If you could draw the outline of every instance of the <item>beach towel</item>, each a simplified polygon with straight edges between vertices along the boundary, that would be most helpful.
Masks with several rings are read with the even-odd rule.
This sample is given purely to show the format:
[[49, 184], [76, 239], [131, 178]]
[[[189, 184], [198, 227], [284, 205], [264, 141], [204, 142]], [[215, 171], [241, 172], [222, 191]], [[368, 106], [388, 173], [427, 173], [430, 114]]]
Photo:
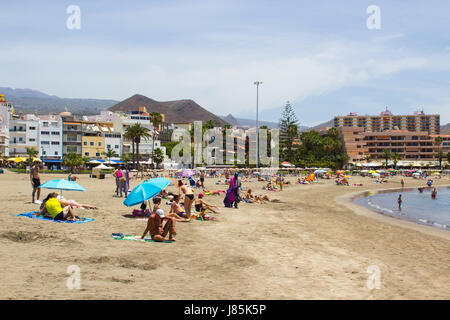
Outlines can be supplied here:
[[34, 212], [30, 212], [16, 215], [17, 216], [22, 216], [30, 218], [35, 219], [50, 221], [61, 223], [77, 223], [77, 224], [93, 221], [95, 220], [91, 218], [84, 218], [76, 219], [75, 221], [61, 220], [55, 220], [51, 218], [44, 217], [43, 215], [39, 215], [39, 212], [33, 211]]
[[[145, 242], [157, 242], [148, 237], [146, 237], [143, 239], [142, 240], [140, 236], [132, 235], [131, 235], [117, 234], [115, 233], [111, 235], [111, 238], [118, 240], [127, 240]], [[159, 243], [171, 243], [174, 241], [167, 240], [165, 241]]]

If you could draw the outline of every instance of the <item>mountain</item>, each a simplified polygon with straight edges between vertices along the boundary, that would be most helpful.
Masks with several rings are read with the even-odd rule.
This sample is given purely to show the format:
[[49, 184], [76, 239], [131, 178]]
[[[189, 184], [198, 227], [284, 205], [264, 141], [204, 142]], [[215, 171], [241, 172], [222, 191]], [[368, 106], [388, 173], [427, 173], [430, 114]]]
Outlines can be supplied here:
[[140, 106], [145, 106], [148, 112], [154, 112], [163, 113], [165, 116], [165, 122], [172, 123], [183, 123], [197, 121], [201, 121], [205, 122], [211, 120], [218, 126], [222, 126], [228, 123], [227, 122], [203, 108], [192, 100], [179, 100], [162, 102], [154, 100], [139, 94], [135, 94], [135, 95], [116, 104], [109, 108], [110, 111], [123, 111], [121, 112], [137, 111]]
[[55, 113], [59, 113], [66, 110], [66, 109], [76, 115], [85, 115], [98, 114], [100, 110], [104, 110], [118, 102], [117, 100], [101, 99], [93, 99], [61, 98], [54, 95], [49, 95], [42, 92], [30, 89], [15, 89], [7, 87], [0, 87], [0, 93], [4, 94], [7, 101], [13, 103], [16, 113], [22, 112], [25, 113], [44, 114]]
[[440, 127], [440, 133], [444, 135], [450, 135], [450, 123], [447, 123], [447, 124]]
[[[233, 126], [237, 126], [245, 128], [250, 127], [254, 127], [256, 124], [256, 120], [254, 119], [237, 118], [230, 114], [226, 116], [221, 116], [219, 117]], [[259, 125], [262, 126], [266, 126], [270, 129], [274, 128], [278, 128], [278, 123], [276, 122], [263, 121], [259, 121]]]

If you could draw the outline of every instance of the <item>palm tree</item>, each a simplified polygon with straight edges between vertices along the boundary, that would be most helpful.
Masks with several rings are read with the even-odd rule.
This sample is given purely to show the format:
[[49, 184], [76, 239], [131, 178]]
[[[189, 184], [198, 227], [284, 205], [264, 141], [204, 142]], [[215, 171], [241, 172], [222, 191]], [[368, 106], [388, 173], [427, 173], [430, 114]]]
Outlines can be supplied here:
[[137, 123], [131, 126], [133, 134], [134, 140], [134, 142], [136, 146], [136, 154], [137, 166], [137, 170], [139, 170], [139, 157], [140, 159], [139, 150], [139, 144], [140, 144], [142, 140], [147, 140], [151, 137], [150, 130], [147, 128], [143, 127], [140, 123]]
[[115, 152], [116, 151], [110, 148], [109, 149], [108, 147], [107, 152], [103, 152], [103, 156], [104, 154], [108, 160], [108, 163], [110, 163], [110, 159], [113, 157], [118, 157], [118, 154]]
[[392, 159], [394, 164], [394, 168], [397, 169], [397, 165], [399, 158], [400, 160], [400, 155], [398, 153], [394, 152], [392, 155]]
[[38, 155], [38, 150], [33, 147], [26, 147], [26, 152], [28, 156], [27, 160], [27, 164], [30, 165], [32, 164], [34, 158]]
[[158, 168], [160, 163], [162, 163], [164, 160], [164, 155], [161, 149], [159, 148], [157, 148], [154, 153], [152, 160], [155, 164], [156, 162], [156, 168]]
[[442, 160], [445, 156], [442, 150], [439, 150], [437, 154], [436, 155], [436, 156], [439, 160], [439, 166], [441, 170], [442, 168]]
[[383, 158], [384, 158], [386, 162], [385, 163], [386, 169], [388, 166], [388, 160], [392, 158], [392, 154], [390, 150], [388, 149], [384, 149], [383, 152]]
[[162, 116], [160, 113], [156, 112], [152, 112], [150, 115], [150, 120], [153, 126], [152, 143], [152, 161], [153, 163], [154, 152], [155, 136], [156, 138], [155, 131], [155, 127], [157, 127], [159, 131], [159, 127], [160, 125], [163, 121]]
[[437, 158], [439, 159], [440, 169], [442, 169], [442, 159], [444, 156], [444, 154], [442, 152], [440, 147], [443, 141], [443, 138], [440, 136], [436, 137], [435, 136], [434, 144], [438, 147], [438, 151], [436, 155]]
[[136, 159], [135, 154], [135, 143], [134, 139], [135, 135], [133, 126], [128, 126], [125, 131], [123, 135], [124, 139], [131, 141], [132, 147], [132, 152], [133, 168], [135, 167], [135, 163]]

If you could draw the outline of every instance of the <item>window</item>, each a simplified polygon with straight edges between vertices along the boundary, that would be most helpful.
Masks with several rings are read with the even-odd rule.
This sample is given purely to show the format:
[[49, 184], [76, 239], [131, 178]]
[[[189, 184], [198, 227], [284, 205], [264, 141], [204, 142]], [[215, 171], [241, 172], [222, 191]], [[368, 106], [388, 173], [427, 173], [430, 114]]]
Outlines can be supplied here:
[[90, 146], [94, 146], [94, 142], [90, 142]]
[[36, 130], [36, 127], [32, 126], [31, 127], [30, 125], [29, 130]]
[[48, 122], [43, 122], [43, 127], [48, 127]]
[[52, 131], [51, 134], [54, 135], [60, 135], [60, 132], [56, 131]]
[[111, 149], [111, 145], [108, 144], [107, 147], [107, 149]]
[[41, 131], [41, 135], [48, 135], [51, 133], [48, 131]]
[[53, 153], [56, 155], [58, 155], [58, 152], [56, 151]]
[[115, 145], [115, 149], [119, 149], [119, 145]]
[[85, 156], [89, 156], [89, 152], [85, 152]]
[[34, 142], [37, 141], [33, 138], [30, 138], [29, 141], [30, 142]]
[[96, 155], [96, 157], [99, 157], [100, 155], [101, 154], [97, 152]]
[[101, 142], [98, 142], [98, 145], [99, 147], [103, 145], [102, 144]]
[[41, 144], [44, 145], [48, 145], [51, 143], [48, 141], [41, 141]]
[[85, 141], [83, 142], [84, 146], [87, 146], [87, 142]]
[[60, 145], [59, 141], [52, 141], [51, 144], [54, 145]]

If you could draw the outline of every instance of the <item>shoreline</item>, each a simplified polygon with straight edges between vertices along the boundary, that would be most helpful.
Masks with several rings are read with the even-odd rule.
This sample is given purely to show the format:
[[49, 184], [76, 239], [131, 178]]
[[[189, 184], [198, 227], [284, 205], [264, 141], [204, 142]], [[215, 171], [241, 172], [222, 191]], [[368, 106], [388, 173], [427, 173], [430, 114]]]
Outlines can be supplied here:
[[[450, 241], [450, 231], [406, 220], [401, 219], [375, 211], [359, 205], [354, 202], [354, 199], [359, 195], [369, 192], [373, 192], [378, 193], [384, 191], [391, 191], [400, 190], [398, 187], [372, 190], [374, 189], [369, 189], [337, 196], [333, 200], [349, 209], [355, 214], [361, 215], [375, 219], [379, 221], [388, 223], [392, 225], [406, 228], [421, 232], [425, 234], [439, 237]], [[450, 184], [445, 184], [436, 186], [437, 188], [444, 187], [450, 187]]]

